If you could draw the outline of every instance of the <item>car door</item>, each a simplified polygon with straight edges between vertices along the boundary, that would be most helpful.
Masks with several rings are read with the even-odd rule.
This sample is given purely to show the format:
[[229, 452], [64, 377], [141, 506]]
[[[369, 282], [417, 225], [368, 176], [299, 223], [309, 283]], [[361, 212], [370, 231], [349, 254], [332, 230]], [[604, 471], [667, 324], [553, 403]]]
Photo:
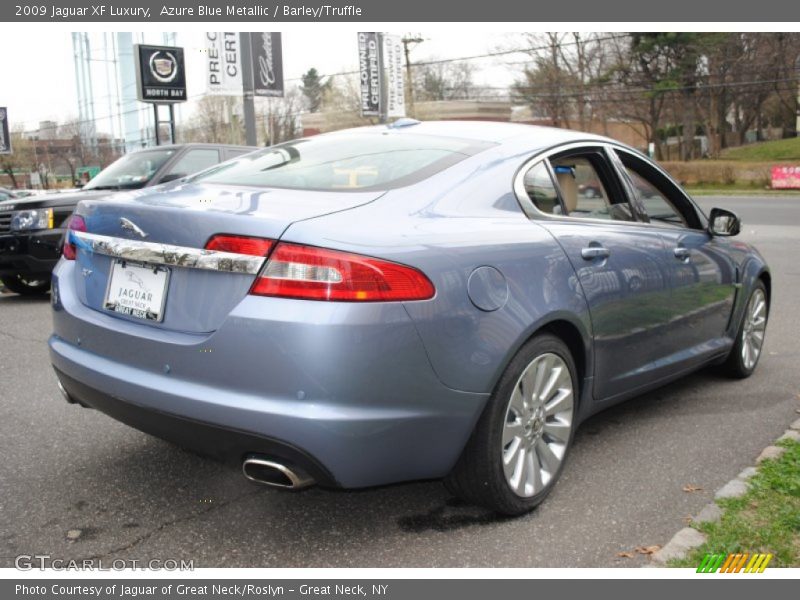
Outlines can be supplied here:
[[[557, 154], [533, 166], [522, 176], [526, 192], [539, 214], [538, 222], [550, 232], [569, 258], [588, 304], [592, 323], [595, 361], [594, 394], [596, 400], [610, 399], [647, 384], [659, 370], [661, 359], [671, 351], [662, 334], [667, 323], [670, 298], [669, 279], [670, 270], [664, 240], [654, 228], [638, 222], [622, 186], [602, 147], [588, 147]], [[556, 189], [557, 200], [548, 199], [548, 185]]]
[[632, 153], [618, 149], [617, 154], [628, 178], [639, 205], [651, 224], [664, 239], [671, 262], [670, 274], [671, 300], [669, 308], [670, 322], [670, 337], [674, 341], [676, 353], [670, 359], [677, 370], [703, 360], [726, 346], [725, 335], [733, 307], [738, 277], [735, 264], [728, 253], [728, 241], [709, 235], [704, 218], [680, 188], [648, 161]]

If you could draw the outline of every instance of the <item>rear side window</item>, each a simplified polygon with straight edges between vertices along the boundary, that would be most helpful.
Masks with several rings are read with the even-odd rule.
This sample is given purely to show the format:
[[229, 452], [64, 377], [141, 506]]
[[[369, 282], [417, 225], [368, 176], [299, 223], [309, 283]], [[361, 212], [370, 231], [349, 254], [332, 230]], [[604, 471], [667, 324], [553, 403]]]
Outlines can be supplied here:
[[563, 214], [557, 190], [551, 177], [548, 168], [544, 162], [540, 162], [529, 169], [525, 174], [523, 178], [523, 183], [528, 196], [538, 210], [547, 214]]
[[361, 133], [325, 135], [289, 142], [247, 155], [199, 175], [196, 179], [213, 183], [298, 189], [337, 191], [364, 191], [390, 189], [415, 183], [453, 165], [494, 144], [464, 139], [393, 132]]
[[587, 159], [579, 157], [570, 158], [553, 161], [553, 167], [560, 186], [569, 215], [575, 217], [609, 218], [608, 207], [610, 203], [605, 189], [592, 165]]

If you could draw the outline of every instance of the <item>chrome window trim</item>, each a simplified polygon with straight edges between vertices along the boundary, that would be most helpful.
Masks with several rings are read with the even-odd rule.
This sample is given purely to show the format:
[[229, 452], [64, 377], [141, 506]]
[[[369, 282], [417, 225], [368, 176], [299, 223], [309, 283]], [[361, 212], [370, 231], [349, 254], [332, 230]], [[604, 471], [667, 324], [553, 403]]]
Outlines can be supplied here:
[[[538, 162], [544, 159], [548, 159], [552, 156], [566, 151], [580, 149], [601, 149], [605, 154], [609, 151], [618, 149], [624, 151], [648, 162], [678, 188], [690, 204], [701, 216], [701, 222], [708, 219], [692, 199], [674, 179], [662, 168], [656, 163], [636, 150], [623, 145], [606, 141], [589, 139], [584, 141], [570, 142], [539, 151], [525, 161], [514, 176], [513, 185], [513, 191], [520, 205], [524, 207], [527, 194], [524, 187], [523, 181], [525, 173]], [[616, 224], [631, 226], [642, 226], [673, 231], [678, 228], [671, 226], [638, 220], [631, 221], [577, 217], [571, 217], [567, 215], [554, 215], [541, 212], [531, 200], [530, 204], [534, 214], [528, 216], [537, 220], [567, 222], [571, 223]], [[687, 231], [706, 231], [703, 229], [693, 229], [686, 226]], [[616, 169], [612, 163], [611, 168]], [[523, 207], [523, 212], [528, 213]]]
[[254, 275], [260, 272], [266, 257], [210, 250], [166, 244], [133, 240], [71, 230], [69, 233], [70, 241], [82, 250], [115, 258], [136, 262], [177, 267]]

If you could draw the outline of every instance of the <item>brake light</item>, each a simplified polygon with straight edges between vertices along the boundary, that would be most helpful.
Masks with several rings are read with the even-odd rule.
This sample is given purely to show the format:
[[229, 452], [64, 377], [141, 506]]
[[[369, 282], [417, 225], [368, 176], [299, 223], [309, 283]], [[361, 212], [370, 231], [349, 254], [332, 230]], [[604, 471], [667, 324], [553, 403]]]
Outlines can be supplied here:
[[70, 240], [71, 231], [79, 231], [83, 232], [87, 231], [86, 223], [82, 216], [73, 214], [70, 218], [62, 249], [62, 255], [67, 260], [75, 260], [77, 256], [77, 248]]
[[415, 268], [366, 256], [314, 247], [279, 242], [251, 289], [251, 294], [312, 300], [365, 302], [426, 300], [434, 296], [434, 286], [424, 274]]
[[274, 244], [273, 240], [262, 238], [222, 234], [214, 235], [206, 244], [205, 249], [210, 250], [242, 254], [258, 256], [266, 256]]

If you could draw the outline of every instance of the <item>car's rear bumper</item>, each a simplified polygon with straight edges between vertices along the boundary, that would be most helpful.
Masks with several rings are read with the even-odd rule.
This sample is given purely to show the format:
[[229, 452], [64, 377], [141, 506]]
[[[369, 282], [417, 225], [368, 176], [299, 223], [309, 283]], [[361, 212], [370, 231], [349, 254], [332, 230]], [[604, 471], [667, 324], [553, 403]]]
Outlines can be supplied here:
[[16, 275], [37, 276], [43, 276], [47, 278], [59, 260], [60, 254], [60, 246], [64, 230], [58, 229], [41, 231], [0, 234], [0, 276]]
[[456, 462], [488, 395], [462, 392], [445, 387], [435, 376], [413, 325], [401, 305], [383, 309], [374, 305], [361, 311], [333, 303], [305, 302], [302, 310], [293, 311], [286, 300], [250, 297], [242, 301], [218, 330], [208, 334], [179, 334], [123, 320], [80, 304], [72, 287], [72, 264], [63, 264], [54, 272], [54, 334], [49, 341], [51, 358], [65, 388], [75, 399], [149, 433], [238, 463], [249, 453], [284, 452], [276, 456], [295, 462], [324, 483], [358, 487], [445, 476]]
[[273, 457], [285, 465], [300, 468], [311, 476], [317, 484], [334, 487], [339, 484], [328, 470], [308, 454], [283, 442], [246, 432], [173, 415], [156, 409], [143, 407], [115, 397], [78, 381], [55, 368], [57, 376], [71, 400], [89, 408], [96, 409], [129, 426], [179, 445], [233, 464], [238, 467], [241, 463], [241, 458], [251, 453]]

